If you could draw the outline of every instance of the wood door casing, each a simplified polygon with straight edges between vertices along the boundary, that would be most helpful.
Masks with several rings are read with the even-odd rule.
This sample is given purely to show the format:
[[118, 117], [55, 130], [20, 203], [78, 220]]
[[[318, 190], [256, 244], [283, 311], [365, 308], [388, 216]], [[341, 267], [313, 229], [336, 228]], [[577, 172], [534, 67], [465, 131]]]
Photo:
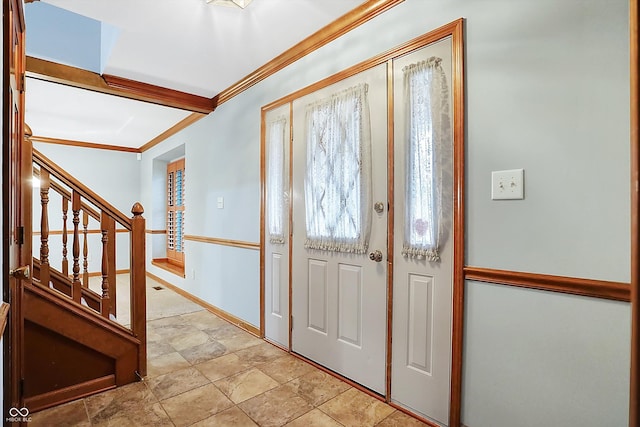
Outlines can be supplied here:
[[8, 207], [3, 218], [3, 256], [6, 269], [3, 273], [8, 279], [8, 288], [3, 289], [3, 299], [11, 304], [9, 323], [9, 338], [4, 340], [4, 353], [9, 362], [10, 369], [5, 369], [5, 393], [4, 400], [5, 412], [10, 407], [21, 407], [23, 401], [19, 385], [22, 377], [22, 341], [23, 321], [21, 309], [21, 278], [10, 275], [8, 271], [27, 266], [31, 269], [31, 187], [29, 186], [30, 166], [25, 164], [30, 160], [30, 144], [23, 144], [24, 132], [24, 91], [25, 57], [24, 43], [25, 31], [23, 4], [22, 0], [10, 0], [3, 2], [3, 65], [3, 174], [3, 203]]

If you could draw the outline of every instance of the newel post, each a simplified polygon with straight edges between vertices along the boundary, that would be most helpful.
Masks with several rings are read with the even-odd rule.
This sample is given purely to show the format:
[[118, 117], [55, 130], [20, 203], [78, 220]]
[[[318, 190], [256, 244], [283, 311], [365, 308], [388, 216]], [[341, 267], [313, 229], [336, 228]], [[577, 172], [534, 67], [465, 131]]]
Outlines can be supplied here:
[[130, 270], [131, 268], [131, 310], [132, 330], [135, 336], [139, 339], [141, 343], [139, 355], [139, 375], [146, 376], [147, 367], [146, 352], [146, 280], [145, 221], [143, 216], [144, 210], [140, 203], [135, 203], [132, 208], [131, 231]]

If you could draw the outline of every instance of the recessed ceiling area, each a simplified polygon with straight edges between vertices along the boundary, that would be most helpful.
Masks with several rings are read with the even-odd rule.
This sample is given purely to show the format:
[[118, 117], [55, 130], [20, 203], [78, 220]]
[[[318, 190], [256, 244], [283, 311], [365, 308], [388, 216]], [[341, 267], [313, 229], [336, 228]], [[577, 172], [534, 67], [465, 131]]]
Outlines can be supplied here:
[[[61, 40], [82, 38], [74, 24], [61, 19], [31, 19], [29, 14], [39, 7], [48, 11], [56, 10], [56, 17], [69, 12], [87, 18], [93, 28], [97, 22], [102, 31], [95, 49], [99, 50], [99, 72], [211, 99], [319, 30], [366, 2], [362, 0], [254, 0], [246, 7], [219, 7], [202, 0], [43, 0], [25, 4], [27, 29], [27, 55], [97, 72], [92, 68], [69, 60], [69, 43], [52, 43], [36, 46], [34, 41], [29, 42], [30, 34], [40, 33], [44, 39], [54, 34]], [[132, 148], [140, 148], [193, 113], [187, 111], [85, 90], [28, 77], [26, 84], [26, 121], [35, 136]]]
[[169, 127], [187, 117], [192, 112], [91, 91], [31, 78], [26, 78], [25, 121], [31, 128], [35, 136], [132, 148], [138, 148], [165, 131]]

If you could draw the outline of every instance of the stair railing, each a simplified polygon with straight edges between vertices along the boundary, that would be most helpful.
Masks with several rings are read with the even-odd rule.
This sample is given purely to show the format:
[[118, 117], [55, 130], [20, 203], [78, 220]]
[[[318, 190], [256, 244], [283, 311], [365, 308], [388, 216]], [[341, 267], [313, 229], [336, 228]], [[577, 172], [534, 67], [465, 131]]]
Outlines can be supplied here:
[[[66, 286], [68, 296], [78, 303], [84, 302], [102, 316], [113, 320], [117, 319], [116, 302], [116, 233], [126, 233], [129, 237], [129, 281], [130, 303], [130, 331], [141, 341], [140, 374], [146, 375], [146, 313], [145, 220], [142, 215], [144, 210], [140, 203], [135, 203], [131, 211], [133, 216], [129, 218], [41, 153], [33, 149], [33, 176], [39, 178], [40, 184], [39, 192], [41, 205], [39, 259], [34, 262], [34, 268], [42, 285], [47, 287], [52, 286], [59, 290]], [[62, 223], [60, 254], [61, 258], [60, 269], [51, 266], [50, 257], [50, 218], [49, 207], [51, 190], [59, 195], [61, 202], [60, 211], [62, 215], [54, 220]], [[89, 247], [90, 222], [98, 224], [100, 255], [100, 289], [97, 293], [90, 288], [89, 258], [91, 254]], [[68, 237], [71, 233], [71, 261], [69, 258]], [[61, 284], [62, 280], [52, 280], [59, 277], [67, 278], [67, 284]], [[67, 223], [70, 216], [73, 229], [69, 230]]]

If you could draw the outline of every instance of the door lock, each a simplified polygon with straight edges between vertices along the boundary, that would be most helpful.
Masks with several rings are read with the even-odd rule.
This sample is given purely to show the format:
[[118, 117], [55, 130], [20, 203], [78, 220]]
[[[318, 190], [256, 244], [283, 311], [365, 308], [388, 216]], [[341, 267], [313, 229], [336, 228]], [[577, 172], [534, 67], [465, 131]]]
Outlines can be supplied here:
[[374, 209], [376, 213], [380, 214], [384, 212], [384, 203], [382, 202], [376, 202], [374, 205]]
[[369, 255], [370, 260], [377, 262], [381, 262], [383, 258], [383, 255], [381, 251], [380, 250], [376, 250], [372, 252]]
[[27, 266], [20, 267], [12, 270], [9, 272], [12, 277], [20, 279], [29, 279], [30, 277], [30, 268], [27, 264]]

